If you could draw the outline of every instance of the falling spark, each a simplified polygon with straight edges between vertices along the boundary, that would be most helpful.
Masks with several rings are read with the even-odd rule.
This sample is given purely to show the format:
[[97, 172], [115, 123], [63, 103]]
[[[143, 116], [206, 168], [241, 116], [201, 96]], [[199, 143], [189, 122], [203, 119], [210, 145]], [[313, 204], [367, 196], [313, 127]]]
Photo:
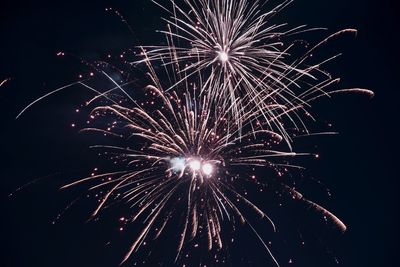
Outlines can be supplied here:
[[0, 87], [4, 85], [12, 79], [8, 78], [6, 79], [4, 79], [4, 80], [0, 82]]

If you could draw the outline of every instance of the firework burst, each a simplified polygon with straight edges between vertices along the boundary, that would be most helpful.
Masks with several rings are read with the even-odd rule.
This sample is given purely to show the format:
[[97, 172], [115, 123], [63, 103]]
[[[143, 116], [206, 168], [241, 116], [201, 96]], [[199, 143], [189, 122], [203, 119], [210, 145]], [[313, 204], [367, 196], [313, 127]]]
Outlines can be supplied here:
[[[34, 104], [50, 95], [78, 83], [97, 95], [85, 104], [94, 107], [90, 116], [101, 123], [99, 127], [85, 128], [82, 132], [95, 132], [123, 139], [123, 145], [97, 145], [92, 148], [104, 150], [119, 167], [107, 173], [93, 175], [65, 185], [63, 189], [82, 184], [88, 184], [89, 191], [99, 191], [99, 203], [92, 216], [97, 216], [113, 202], [122, 203], [130, 208], [132, 213], [125, 221], [143, 223], [143, 227], [123, 260], [124, 263], [148, 241], [160, 238], [169, 224], [183, 221], [177, 247], [177, 261], [186, 245], [196, 239], [206, 238], [208, 250], [221, 250], [226, 242], [223, 236], [225, 221], [233, 225], [236, 220], [249, 226], [268, 252], [275, 264], [279, 265], [270, 248], [249, 221], [244, 205], [275, 228], [272, 218], [248, 197], [243, 184], [259, 187], [274, 181], [274, 177], [256, 178], [249, 175], [245, 170], [258, 168], [272, 170], [278, 177], [283, 172], [303, 168], [292, 163], [291, 157], [311, 155], [292, 151], [292, 131], [310, 135], [304, 117], [312, 117], [307, 110], [311, 102], [321, 97], [344, 92], [359, 92], [373, 95], [371, 91], [363, 89], [327, 89], [339, 80], [332, 77], [320, 67], [332, 58], [313, 64], [308, 63], [316, 49], [338, 35], [356, 31], [345, 30], [335, 33], [294, 59], [290, 53], [296, 42], [284, 43], [283, 39], [308, 30], [304, 26], [283, 30], [285, 24], [270, 24], [272, 17], [293, 1], [288, 0], [266, 13], [261, 12], [260, 1], [232, 0], [184, 0], [184, 7], [178, 6], [174, 0], [170, 0], [170, 8], [157, 4], [172, 14], [165, 32], [168, 42], [166, 46], [141, 46], [140, 59], [134, 61], [136, 66], [145, 65], [148, 82], [141, 89], [130, 90], [133, 82], [119, 83], [105, 71], [99, 71], [113, 84], [113, 88], [106, 90], [97, 89], [84, 80], [55, 90], [31, 103], [18, 116]], [[347, 227], [331, 212], [305, 198], [289, 185], [283, 185], [280, 180], [281, 191], [297, 201], [302, 201], [331, 221], [343, 232]]]
[[[278, 24], [272, 23], [272, 18], [294, 1], [287, 0], [267, 12], [263, 12], [260, 1], [234, 0], [219, 1], [215, 0], [184, 0], [182, 5], [173, 0], [167, 4], [153, 1], [169, 13], [171, 18], [166, 18], [167, 30], [159, 31], [166, 35], [167, 46], [147, 46], [143, 47], [148, 57], [144, 60], [158, 61], [190, 76], [200, 72], [207, 73], [207, 78], [200, 89], [201, 93], [217, 98], [221, 106], [229, 111], [235, 119], [235, 125], [239, 130], [245, 122], [243, 114], [247, 112], [257, 112], [264, 117], [270, 130], [279, 132], [290, 146], [291, 138], [287, 130], [289, 126], [308, 131], [303, 121], [301, 113], [311, 114], [306, 110], [309, 106], [309, 100], [317, 95], [329, 95], [329, 87], [339, 81], [321, 67], [339, 55], [314, 63], [311, 59], [315, 50], [332, 38], [345, 33], [356, 33], [354, 29], [347, 29], [334, 34], [310, 49], [308, 43], [302, 40], [290, 41], [290, 37], [308, 31], [323, 30], [318, 28], [309, 29], [304, 25], [289, 29], [286, 23]], [[306, 47], [306, 51], [297, 57], [290, 53], [299, 44]], [[177, 79], [177, 84], [185, 81], [181, 79]], [[167, 90], [173, 90], [174, 84]], [[282, 110], [289, 111], [282, 114]]]
[[[237, 180], [244, 179], [234, 174], [235, 167], [266, 167], [278, 170], [280, 168], [301, 168], [287, 163], [281, 159], [301, 155], [288, 151], [276, 150], [283, 138], [277, 133], [265, 130], [261, 121], [246, 134], [239, 135], [237, 131], [229, 130], [233, 118], [222, 109], [214, 105], [208, 96], [199, 97], [199, 91], [198, 82], [185, 81], [178, 92], [165, 92], [158, 77], [154, 75], [155, 71], [150, 64], [149, 74], [153, 83], [144, 89], [146, 104], [130, 100], [128, 105], [122, 105], [105, 94], [100, 95], [113, 103], [96, 107], [92, 112], [92, 118], [112, 118], [113, 122], [104, 128], [88, 128], [81, 131], [93, 131], [122, 138], [136, 141], [136, 148], [100, 145], [94, 147], [107, 150], [114, 161], [122, 162], [122, 169], [114, 172], [88, 177], [65, 186], [66, 188], [82, 183], [96, 183], [89, 190], [107, 189], [93, 215], [95, 216], [111, 201], [122, 201], [131, 207], [133, 212], [130, 221], [144, 220], [143, 230], [133, 244], [124, 261], [134, 252], [138, 250], [147, 237], [156, 238], [161, 235], [168, 222], [173, 221], [174, 214], [179, 218], [184, 210], [185, 221], [178, 246], [177, 258], [186, 242], [200, 235], [206, 236], [209, 250], [222, 248], [224, 242], [221, 236], [222, 221], [233, 221], [237, 217], [241, 223], [249, 222], [237, 205], [237, 201], [243, 202], [251, 209], [275, 227], [271, 219], [259, 208], [233, 186]], [[250, 121], [255, 114], [248, 112], [246, 120]], [[270, 250], [263, 242], [267, 250], [275, 261]], [[121, 93], [127, 91], [118, 85]], [[255, 187], [260, 181], [253, 180]]]
[[[179, 77], [185, 81], [176, 85], [173, 75], [165, 69], [166, 79], [160, 79], [150, 60], [146, 60], [150, 83], [141, 90], [135, 90], [135, 99], [129, 95], [128, 83], [120, 85], [104, 72], [105, 77], [116, 86], [102, 93], [85, 83], [81, 83], [87, 88], [99, 93], [86, 104], [95, 106], [91, 113], [91, 117], [105, 126], [82, 129], [83, 132], [96, 132], [121, 138], [126, 145], [119, 146], [107, 145], [97, 145], [92, 147], [107, 152], [113, 162], [118, 162], [120, 167], [111, 172], [88, 177], [69, 184], [62, 188], [68, 188], [81, 184], [89, 184], [89, 191], [104, 192], [95, 194], [100, 196], [99, 203], [92, 216], [97, 216], [105, 208], [116, 202], [130, 207], [132, 213], [127, 222], [143, 222], [143, 228], [127, 253], [123, 261], [127, 261], [146, 241], [159, 238], [168, 225], [184, 218], [177, 248], [176, 260], [180, 258], [181, 252], [194, 240], [207, 239], [207, 250], [220, 251], [228, 241], [224, 239], [224, 225], [228, 222], [232, 225], [237, 221], [248, 225], [265, 248], [275, 263], [279, 265], [271, 250], [262, 237], [252, 225], [243, 209], [245, 207], [264, 220], [275, 230], [275, 225], [269, 215], [253, 202], [246, 192], [250, 189], [246, 187], [262, 188], [268, 184], [275, 183], [282, 174], [302, 167], [291, 163], [294, 156], [313, 156], [308, 153], [294, 153], [279, 134], [269, 130], [267, 120], [257, 112], [242, 113], [242, 120], [248, 122], [242, 126], [242, 132], [230, 126], [235, 125], [235, 118], [229, 115], [229, 111], [215, 104], [214, 97], [201, 94], [201, 85], [205, 83], [201, 75]], [[276, 184], [281, 188], [280, 194], [285, 194], [296, 200], [304, 202], [342, 230], [346, 229], [345, 225], [329, 211], [306, 199], [289, 185], [282, 185], [282, 180]], [[275, 175], [258, 179], [245, 170], [267, 169], [272, 171]], [[99, 99], [106, 99], [106, 104], [95, 104]], [[171, 83], [175, 85], [174, 90], [167, 91]], [[282, 110], [278, 117], [287, 112]], [[104, 125], [104, 120], [112, 122]]]

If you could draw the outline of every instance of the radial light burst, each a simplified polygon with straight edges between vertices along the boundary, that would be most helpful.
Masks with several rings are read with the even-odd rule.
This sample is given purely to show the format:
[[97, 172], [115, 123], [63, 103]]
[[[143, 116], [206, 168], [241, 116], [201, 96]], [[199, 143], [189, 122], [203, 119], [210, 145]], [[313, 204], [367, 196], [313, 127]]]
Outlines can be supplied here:
[[[38, 102], [73, 85], [80, 85], [96, 94], [86, 104], [91, 110], [92, 127], [86, 128], [81, 132], [93, 132], [118, 138], [121, 142], [96, 145], [91, 148], [103, 150], [116, 165], [110, 172], [92, 175], [65, 185], [64, 189], [86, 183], [89, 190], [99, 196], [93, 216], [97, 216], [113, 202], [128, 206], [132, 214], [123, 219], [130, 223], [141, 223], [142, 227], [123, 260], [125, 262], [146, 243], [165, 235], [167, 226], [182, 221], [175, 260], [180, 260], [183, 249], [194, 240], [205, 239], [209, 251], [222, 249], [228, 241], [224, 237], [224, 224], [234, 226], [236, 221], [247, 224], [265, 248], [275, 264], [279, 264], [265, 238], [253, 226], [249, 211], [276, 229], [273, 219], [247, 195], [248, 186], [261, 188], [294, 169], [303, 169], [293, 162], [296, 156], [315, 156], [309, 153], [295, 153], [292, 147], [294, 133], [313, 135], [307, 128], [306, 120], [313, 117], [308, 110], [311, 102], [321, 97], [346, 92], [373, 94], [370, 90], [356, 88], [348, 89], [329, 89], [340, 80], [333, 78], [321, 66], [335, 57], [312, 63], [311, 57], [317, 49], [330, 40], [344, 33], [355, 33], [351, 28], [335, 33], [296, 57], [289, 52], [300, 42], [283, 41], [295, 34], [309, 30], [304, 26], [286, 29], [286, 24], [272, 24], [272, 18], [293, 1], [287, 0], [265, 13], [260, 1], [234, 0], [183, 0], [182, 5], [173, 0], [169, 0], [167, 4], [154, 1], [171, 15], [167, 21], [167, 46], [140, 46], [139, 58], [133, 60], [135, 66], [147, 74], [139, 77], [143, 85], [130, 81], [118, 82], [109, 71], [96, 70], [112, 84], [111, 90], [90, 85], [90, 80], [77, 82], [57, 89], [32, 102], [18, 116]], [[291, 185], [280, 180], [278, 184], [279, 192], [307, 205], [343, 231], [347, 228], [334, 214], [307, 199]], [[277, 177], [256, 178], [251, 172], [269, 169]]]
[[[96, 132], [124, 139], [125, 146], [97, 145], [92, 147], [107, 152], [113, 162], [119, 162], [120, 168], [110, 172], [84, 178], [63, 187], [67, 188], [84, 183], [91, 184], [89, 191], [103, 192], [93, 216], [99, 215], [102, 210], [114, 202], [121, 202], [130, 207], [133, 213], [127, 220], [132, 223], [139, 221], [144, 223], [143, 229], [134, 241], [123, 262], [127, 261], [146, 241], [159, 238], [168, 224], [178, 221], [183, 215], [185, 219], [177, 248], [176, 261], [180, 257], [182, 250], [194, 239], [207, 238], [208, 250], [221, 250], [227, 241], [223, 237], [224, 230], [222, 226], [229, 221], [233, 226], [236, 221], [248, 224], [276, 264], [279, 265], [268, 245], [253, 226], [242, 210], [244, 206], [253, 211], [254, 215], [266, 220], [275, 231], [273, 220], [244, 193], [250, 188], [243, 189], [244, 185], [260, 188], [272, 182], [283, 173], [303, 168], [292, 163], [292, 158], [298, 156], [313, 156], [308, 153], [294, 153], [279, 133], [268, 130], [267, 121], [257, 112], [242, 113], [242, 121], [247, 122], [239, 133], [239, 129], [230, 127], [235, 123], [235, 118], [229, 115], [229, 111], [215, 104], [214, 99], [208, 95], [202, 95], [200, 85], [204, 83], [202, 75], [180, 77], [185, 81], [177, 85], [166, 67], [164, 75], [172, 79], [160, 79], [150, 60], [146, 60], [150, 82], [141, 92], [135, 89], [135, 97], [144, 101], [139, 101], [129, 96], [129, 83], [120, 85], [104, 72], [104, 75], [116, 86], [94, 97], [88, 104], [96, 106], [90, 114], [93, 119], [103, 122], [104, 127], [85, 128], [82, 132]], [[307, 204], [343, 231], [346, 229], [345, 225], [329, 211], [306, 199], [289, 185], [282, 187], [281, 192]], [[245, 170], [271, 169], [275, 176], [258, 179], [251, 175], [251, 171]], [[107, 104], [103, 105], [94, 104], [103, 97]], [[175, 84], [174, 91], [168, 90], [170, 83]], [[86, 88], [99, 92], [88, 85], [84, 84]], [[104, 125], [104, 119], [110, 123]]]
[[[202, 94], [207, 94], [223, 100], [220, 104], [232, 114], [239, 129], [244, 123], [242, 113], [257, 111], [266, 118], [270, 130], [279, 132], [290, 146], [291, 141], [287, 129], [291, 127], [307, 130], [307, 126], [303, 122], [303, 113], [311, 114], [306, 110], [309, 106], [307, 98], [315, 94], [329, 94], [329, 87], [338, 82], [326, 71], [322, 69], [323, 65], [339, 55], [319, 61], [311, 60], [316, 49], [332, 38], [345, 33], [356, 33], [354, 29], [347, 29], [334, 34], [310, 49], [306, 41], [291, 40], [292, 36], [309, 31], [322, 30], [318, 28], [307, 28], [304, 24], [290, 29], [286, 23], [274, 24], [271, 19], [294, 1], [286, 0], [265, 13], [265, 6], [258, 1], [238, 0], [204, 0], [162, 1], [152, 0], [158, 5], [168, 12], [170, 17], [166, 18], [167, 30], [159, 31], [166, 34], [167, 45], [143, 47], [150, 60], [162, 62], [163, 65], [169, 65], [173, 68], [180, 66], [180, 71], [193, 75], [200, 71], [209, 75], [200, 89]], [[300, 55], [290, 54], [297, 46], [304, 46], [304, 52]], [[291, 110], [276, 120], [277, 115], [283, 110]], [[178, 79], [177, 84], [184, 81]]]
[[[181, 240], [178, 245], [178, 256], [187, 241], [201, 235], [201, 229], [206, 229], [209, 251], [215, 246], [221, 249], [224, 242], [221, 236], [223, 220], [233, 221], [236, 216], [243, 224], [248, 221], [237, 206], [237, 200], [243, 202], [257, 214], [266, 219], [274, 227], [271, 218], [233, 186], [234, 181], [245, 178], [233, 174], [235, 166], [279, 168], [301, 168], [284, 162], [283, 158], [299, 155], [288, 150], [284, 151], [276, 150], [282, 140], [279, 134], [263, 129], [261, 122], [247, 133], [240, 136], [237, 131], [231, 131], [229, 127], [233, 119], [222, 109], [214, 105], [208, 96], [198, 97], [199, 89], [196, 84], [186, 80], [181, 87], [183, 92], [175, 88], [180, 94], [173, 92], [169, 93], [164, 90], [154, 70], [150, 64], [149, 74], [154, 84], [148, 85], [144, 91], [147, 104], [129, 101], [129, 105], [118, 104], [107, 94], [100, 95], [113, 103], [97, 107], [92, 110], [92, 118], [111, 119], [113, 123], [102, 128], [88, 128], [81, 131], [98, 132], [123, 138], [128, 142], [135, 139], [137, 148], [104, 145], [94, 146], [94, 148], [107, 150], [114, 160], [124, 163], [122, 169], [114, 172], [88, 177], [64, 186], [66, 188], [82, 183], [95, 183], [89, 190], [107, 189], [93, 215], [95, 216], [111, 201], [122, 201], [131, 206], [133, 213], [130, 221], [144, 220], [143, 230], [132, 246], [124, 260], [137, 250], [146, 239], [159, 237], [168, 222], [173, 221], [173, 214], [179, 218], [180, 212], [184, 211], [186, 219], [182, 229]], [[170, 207], [179, 207], [175, 214]], [[118, 86], [120, 93], [127, 91]], [[260, 182], [253, 180], [255, 186]], [[269, 247], [265, 246], [272, 257]], [[248, 113], [249, 118], [255, 115]]]

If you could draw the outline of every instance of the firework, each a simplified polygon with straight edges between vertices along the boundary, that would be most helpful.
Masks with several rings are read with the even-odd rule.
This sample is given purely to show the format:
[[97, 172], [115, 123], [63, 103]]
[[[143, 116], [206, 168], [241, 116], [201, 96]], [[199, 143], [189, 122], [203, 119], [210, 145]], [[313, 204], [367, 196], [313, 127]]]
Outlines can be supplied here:
[[[183, 93], [179, 95], [175, 92], [167, 93], [163, 88], [151, 65], [149, 65], [152, 84], [147, 86], [143, 93], [147, 103], [139, 103], [135, 100], [129, 100], [129, 104], [121, 105], [116, 102], [94, 108], [91, 117], [112, 119], [112, 123], [104, 128], [89, 128], [81, 130], [98, 132], [123, 138], [128, 141], [133, 138], [137, 144], [137, 148], [113, 146], [94, 146], [109, 151], [113, 159], [122, 163], [122, 169], [114, 172], [89, 177], [64, 186], [66, 188], [82, 183], [96, 183], [89, 190], [107, 188], [107, 193], [101, 197], [100, 203], [93, 214], [95, 216], [111, 201], [122, 201], [131, 206], [133, 213], [130, 221], [144, 220], [143, 230], [133, 244], [124, 261], [134, 252], [138, 250], [147, 237], [155, 238], [159, 237], [174, 213], [172, 207], [181, 207], [175, 213], [178, 218], [183, 211], [186, 217], [178, 247], [177, 258], [187, 241], [197, 237], [201, 229], [207, 229], [205, 235], [208, 240], [208, 249], [212, 250], [214, 245], [221, 249], [224, 242], [221, 236], [223, 220], [234, 221], [234, 216], [244, 223], [249, 222], [237, 205], [237, 199], [244, 203], [260, 216], [268, 220], [275, 227], [271, 219], [259, 208], [233, 186], [236, 180], [245, 179], [233, 174], [236, 166], [255, 167], [266, 167], [278, 170], [280, 168], [301, 168], [278, 160], [299, 155], [289, 150], [283, 151], [276, 150], [282, 140], [280, 135], [263, 128], [263, 123], [259, 121], [258, 126], [245, 134], [239, 135], [237, 130], [233, 131], [229, 128], [234, 119], [222, 109], [214, 105], [208, 96], [199, 97], [198, 84], [202, 81], [192, 82], [186, 80], [181, 90], [174, 88]], [[256, 114], [248, 113], [246, 121]], [[117, 86], [121, 93], [126, 92], [124, 88]], [[109, 100], [113, 100], [106, 95], [101, 94]], [[272, 257], [269, 247], [265, 246]], [[254, 185], [260, 182], [254, 179]]]
[[[309, 62], [315, 50], [333, 38], [344, 33], [355, 33], [350, 29], [341, 31], [330, 36], [297, 57], [289, 54], [297, 42], [284, 43], [283, 39], [308, 30], [303, 26], [284, 30], [286, 24], [271, 24], [271, 18], [293, 1], [287, 0], [266, 13], [261, 12], [260, 1], [232, 0], [185, 0], [182, 7], [170, 0], [170, 8], [158, 4], [172, 15], [167, 20], [167, 46], [141, 46], [140, 59], [134, 61], [137, 65], [145, 64], [148, 82], [139, 90], [131, 91], [132, 82], [118, 83], [105, 71], [100, 71], [114, 87], [108, 90], [97, 89], [86, 81], [77, 82], [57, 89], [31, 103], [18, 116], [34, 104], [51, 95], [77, 84], [95, 93], [95, 97], [87, 102], [88, 107], [94, 105], [90, 117], [101, 125], [83, 129], [82, 132], [95, 132], [122, 139], [123, 145], [97, 145], [92, 148], [104, 150], [119, 167], [107, 173], [96, 174], [65, 185], [63, 189], [82, 184], [88, 184], [89, 191], [99, 191], [99, 203], [92, 215], [97, 216], [113, 202], [123, 203], [131, 208], [132, 214], [123, 220], [143, 223], [143, 227], [123, 260], [124, 263], [148, 240], [160, 238], [169, 224], [184, 218], [177, 247], [176, 261], [185, 247], [191, 240], [206, 238], [208, 250], [221, 250], [226, 243], [223, 236], [225, 222], [233, 224], [237, 220], [249, 226], [268, 252], [275, 264], [279, 265], [270, 248], [251, 223], [243, 207], [248, 208], [275, 228], [272, 218], [247, 196], [245, 186], [249, 184], [259, 188], [275, 181], [273, 176], [260, 179], [251, 176], [246, 170], [271, 169], [278, 177], [294, 169], [303, 169], [292, 162], [292, 157], [313, 155], [306, 153], [295, 153], [292, 148], [292, 132], [299, 132], [304, 135], [312, 135], [307, 128], [304, 117], [312, 117], [307, 110], [311, 102], [321, 97], [344, 92], [374, 93], [365, 89], [327, 89], [340, 80], [332, 77], [320, 67], [334, 57], [313, 64]], [[347, 228], [336, 216], [324, 208], [306, 199], [289, 185], [283, 185], [280, 181], [281, 192], [317, 211], [343, 231]]]
[[[294, 153], [279, 134], [269, 130], [267, 120], [257, 112], [242, 113], [242, 121], [248, 122], [242, 126], [242, 132], [230, 126], [236, 123], [235, 118], [229, 115], [229, 111], [215, 104], [214, 97], [201, 94], [201, 86], [204, 82], [202, 75], [180, 76], [185, 81], [176, 85], [173, 75], [165, 67], [164, 79], [160, 78], [150, 60], [146, 60], [150, 83], [142, 90], [135, 90], [135, 99], [130, 96], [129, 83], [120, 85], [104, 72], [105, 77], [113, 83], [114, 87], [102, 93], [85, 83], [80, 83], [98, 94], [86, 104], [95, 106], [91, 113], [93, 120], [103, 122], [104, 126], [83, 129], [82, 132], [95, 132], [123, 139], [124, 146], [98, 145], [92, 147], [107, 152], [113, 162], [118, 162], [120, 167], [108, 173], [95, 175], [70, 183], [62, 188], [68, 188], [84, 183], [91, 184], [88, 191], [106, 192], [100, 196], [99, 203], [92, 216], [97, 216], [102, 210], [114, 202], [123, 203], [131, 208], [132, 213], [127, 222], [143, 222], [143, 229], [135, 240], [123, 261], [127, 261], [146, 241], [159, 238], [169, 223], [174, 223], [184, 216], [180, 238], [177, 247], [176, 261], [185, 247], [194, 239], [206, 238], [208, 250], [221, 250], [226, 242], [223, 237], [225, 221], [233, 225], [236, 220], [249, 225], [261, 242], [275, 263], [279, 265], [271, 250], [243, 212], [243, 205], [268, 222], [275, 231], [273, 220], [263, 210], [251, 201], [251, 196], [247, 196], [245, 186], [260, 188], [274, 182], [276, 178], [293, 169], [303, 169], [290, 161], [297, 156], [310, 156], [310, 153]], [[327, 210], [308, 200], [288, 185], [282, 187], [281, 192], [307, 204], [344, 231], [346, 227], [340, 220]], [[274, 176], [258, 179], [249, 173], [260, 168], [273, 170]], [[107, 102], [101, 105], [95, 103], [102, 98]], [[174, 90], [168, 90], [171, 84], [175, 84]], [[288, 111], [282, 110], [278, 117]], [[104, 125], [104, 120], [111, 122]]]
[[[329, 95], [329, 87], [340, 81], [321, 68], [323, 65], [339, 55], [314, 63], [311, 59], [316, 49], [332, 38], [345, 33], [356, 33], [354, 29], [347, 29], [334, 34], [315, 46], [307, 49], [303, 54], [296, 56], [290, 53], [299, 44], [310, 46], [304, 41], [290, 41], [290, 37], [307, 31], [322, 30], [315, 28], [309, 29], [304, 25], [289, 29], [286, 23], [276, 24], [271, 23], [272, 18], [290, 4], [293, 0], [287, 0], [267, 12], [263, 12], [260, 1], [234, 0], [219, 1], [215, 0], [184, 0], [181, 5], [174, 0], [169, 0], [169, 5], [152, 0], [170, 14], [170, 18], [166, 18], [167, 30], [159, 31], [166, 34], [167, 46], [148, 46], [144, 47], [149, 60], [162, 62], [162, 64], [186, 73], [190, 76], [200, 72], [207, 73], [207, 78], [200, 89], [201, 93], [214, 96], [222, 107], [229, 110], [235, 120], [235, 125], [240, 129], [245, 122], [243, 114], [247, 112], [257, 112], [264, 117], [270, 130], [279, 132], [290, 146], [291, 138], [287, 130], [290, 126], [307, 131], [307, 127], [303, 122], [302, 113], [311, 114], [306, 110], [309, 106], [309, 100], [317, 95]], [[184, 79], [177, 79], [177, 84], [184, 82]], [[174, 84], [168, 90], [173, 90]]]

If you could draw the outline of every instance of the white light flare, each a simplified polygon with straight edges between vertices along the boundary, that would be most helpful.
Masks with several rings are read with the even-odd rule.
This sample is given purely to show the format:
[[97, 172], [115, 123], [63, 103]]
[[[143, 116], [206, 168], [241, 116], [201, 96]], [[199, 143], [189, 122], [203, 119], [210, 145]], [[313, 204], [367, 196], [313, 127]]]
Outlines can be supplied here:
[[201, 162], [198, 160], [191, 160], [189, 163], [189, 167], [193, 170], [191, 171], [197, 172], [201, 170]]
[[213, 165], [209, 163], [205, 163], [202, 167], [202, 171], [204, 175], [209, 176], [211, 176], [214, 170]]
[[229, 56], [227, 52], [226, 51], [222, 51], [220, 52], [219, 53], [219, 59], [222, 63], [226, 63], [229, 59]]
[[195, 175], [200, 173], [205, 176], [208, 177], [209, 177], [213, 174], [214, 170], [214, 165], [208, 162], [204, 162], [198, 159], [192, 159], [188, 161], [188, 165], [187, 165], [190, 169]]
[[183, 172], [185, 168], [185, 159], [183, 158], [178, 158], [178, 157], [170, 160], [171, 168], [173, 172], [178, 173], [183, 173]]

